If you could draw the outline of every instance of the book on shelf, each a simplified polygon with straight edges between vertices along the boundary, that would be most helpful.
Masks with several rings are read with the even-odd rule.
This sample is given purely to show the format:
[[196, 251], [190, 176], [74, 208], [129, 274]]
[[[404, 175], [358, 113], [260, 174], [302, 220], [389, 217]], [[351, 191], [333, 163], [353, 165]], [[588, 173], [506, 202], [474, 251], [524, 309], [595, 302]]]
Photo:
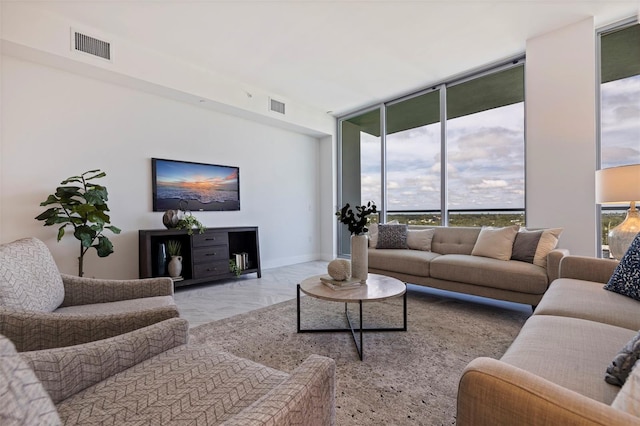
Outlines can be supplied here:
[[362, 286], [360, 279], [354, 278], [350, 278], [346, 280], [341, 281], [333, 279], [328, 275], [324, 275], [320, 277], [320, 281], [326, 286], [335, 290], [344, 290], [356, 288]]

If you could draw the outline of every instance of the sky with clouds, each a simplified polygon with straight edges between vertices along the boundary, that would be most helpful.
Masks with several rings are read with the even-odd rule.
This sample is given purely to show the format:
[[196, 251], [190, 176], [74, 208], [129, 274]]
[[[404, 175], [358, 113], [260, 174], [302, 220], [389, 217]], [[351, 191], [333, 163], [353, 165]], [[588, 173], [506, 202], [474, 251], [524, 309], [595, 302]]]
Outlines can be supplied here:
[[[524, 209], [524, 102], [453, 119], [447, 122], [449, 209], [486, 209], [515, 208]], [[387, 135], [387, 205], [389, 211], [411, 211], [440, 210], [440, 123], [429, 125]], [[601, 92], [602, 104], [602, 168], [640, 163], [640, 75], [604, 84]], [[380, 138], [362, 132], [361, 137], [362, 203], [372, 200], [380, 204]]]
[[[449, 208], [454, 209], [524, 208], [524, 125], [523, 102], [449, 120], [447, 124], [448, 150]], [[387, 210], [439, 210], [441, 181], [440, 123], [429, 125], [392, 134], [387, 136]], [[362, 202], [380, 199], [380, 139], [363, 133], [361, 143], [362, 187]]]
[[602, 146], [601, 161], [603, 168], [640, 163], [640, 75], [628, 78], [614, 81], [602, 85], [601, 94], [601, 129], [602, 135], [601, 142]]

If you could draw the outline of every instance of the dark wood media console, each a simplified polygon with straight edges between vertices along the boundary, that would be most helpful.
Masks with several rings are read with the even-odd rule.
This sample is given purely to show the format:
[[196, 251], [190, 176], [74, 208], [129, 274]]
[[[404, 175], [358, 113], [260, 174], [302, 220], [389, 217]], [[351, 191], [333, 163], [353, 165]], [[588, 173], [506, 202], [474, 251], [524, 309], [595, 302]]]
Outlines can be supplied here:
[[236, 258], [236, 254], [245, 253], [246, 264], [241, 274], [257, 273], [259, 279], [261, 275], [258, 231], [258, 227], [229, 227], [225, 228], [207, 228], [203, 234], [199, 234], [196, 228], [191, 236], [184, 230], [167, 229], [161, 230], [139, 230], [139, 278], [145, 278], [169, 275], [159, 273], [159, 250], [160, 244], [173, 240], [181, 241], [182, 264], [182, 280], [174, 281], [176, 287], [208, 282], [236, 277], [229, 267], [229, 261]]

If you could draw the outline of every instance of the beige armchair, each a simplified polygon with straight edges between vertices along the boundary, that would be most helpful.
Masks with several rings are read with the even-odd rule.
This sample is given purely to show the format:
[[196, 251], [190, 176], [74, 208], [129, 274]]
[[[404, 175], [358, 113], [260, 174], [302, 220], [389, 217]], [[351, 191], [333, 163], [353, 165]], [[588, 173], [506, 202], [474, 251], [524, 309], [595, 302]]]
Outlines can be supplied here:
[[75, 346], [38, 351], [17, 353], [8, 339], [0, 337], [0, 424], [76, 425], [133, 424], [173, 425], [178, 424], [203, 425], [295, 425], [322, 426], [335, 424], [335, 362], [329, 358], [311, 355], [289, 374], [222, 351], [214, 346], [203, 344], [187, 345], [188, 325], [187, 320], [175, 318], [108, 339]]
[[173, 284], [170, 278], [158, 278], [134, 280], [109, 280], [81, 278], [60, 273], [46, 245], [36, 238], [27, 238], [0, 245], [0, 333], [10, 339], [20, 352], [68, 346], [104, 339], [144, 327], [179, 315], [173, 296]]

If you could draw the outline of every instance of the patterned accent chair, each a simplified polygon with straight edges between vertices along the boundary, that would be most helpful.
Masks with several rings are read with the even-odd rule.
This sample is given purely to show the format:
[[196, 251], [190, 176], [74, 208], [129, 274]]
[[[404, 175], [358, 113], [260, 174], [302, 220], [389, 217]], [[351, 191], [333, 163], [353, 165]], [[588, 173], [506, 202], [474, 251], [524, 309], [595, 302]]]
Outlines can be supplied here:
[[0, 425], [32, 424], [43, 425], [142, 425], [294, 425], [322, 426], [335, 424], [335, 362], [329, 358], [311, 355], [289, 374], [227, 353], [209, 345], [188, 344], [188, 323], [185, 319], [175, 318], [108, 339], [69, 347], [17, 353], [8, 339], [0, 335]]
[[153, 324], [179, 315], [173, 296], [173, 284], [171, 278], [158, 278], [134, 280], [109, 280], [81, 278], [60, 273], [50, 252], [43, 242], [35, 238], [26, 238], [0, 245], [0, 333], [10, 339], [19, 352], [75, 345], [108, 338]]

